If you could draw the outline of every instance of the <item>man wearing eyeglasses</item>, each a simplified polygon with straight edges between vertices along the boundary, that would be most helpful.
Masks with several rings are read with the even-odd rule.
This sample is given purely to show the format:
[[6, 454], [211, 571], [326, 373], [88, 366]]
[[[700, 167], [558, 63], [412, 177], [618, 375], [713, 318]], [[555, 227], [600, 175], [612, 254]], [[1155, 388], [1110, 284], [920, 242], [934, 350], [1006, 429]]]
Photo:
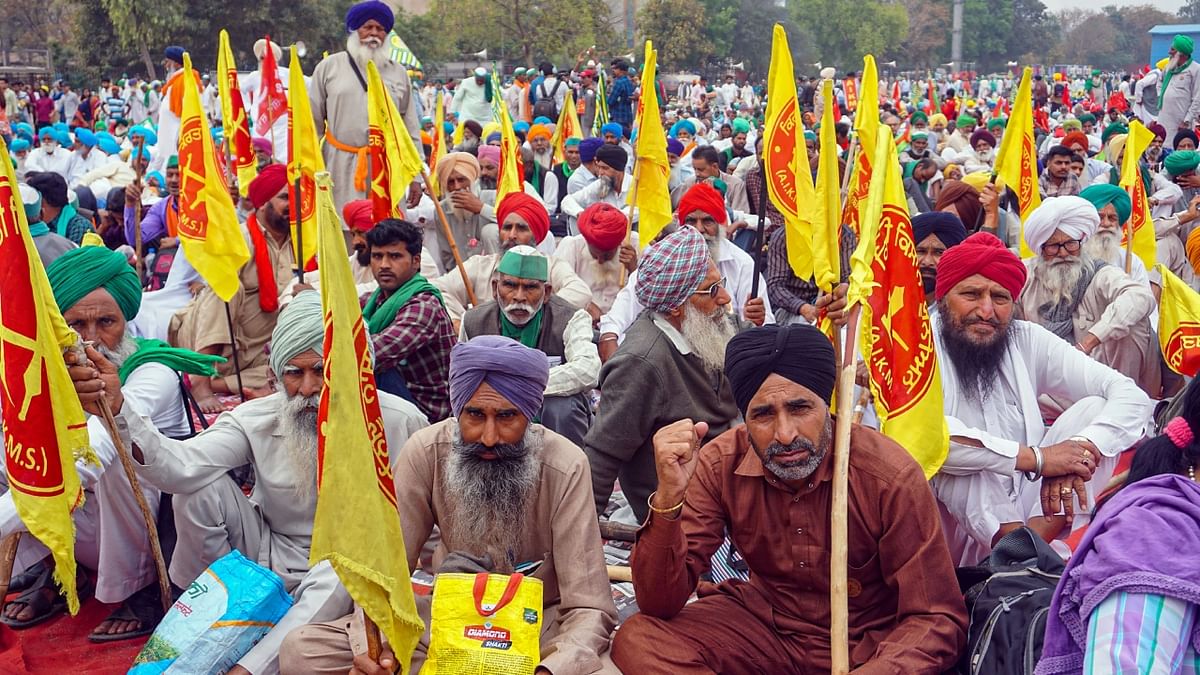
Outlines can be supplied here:
[[1063, 196], [1047, 200], [1031, 214], [1025, 225], [1025, 238], [1035, 256], [1024, 261], [1030, 275], [1018, 302], [1026, 319], [1039, 324], [1088, 355], [1132, 379], [1152, 397], [1158, 398], [1160, 382], [1159, 349], [1153, 337], [1149, 318], [1155, 307], [1155, 299], [1148, 285], [1135, 280], [1121, 268], [1095, 256], [1095, 248], [1084, 244], [1096, 236], [1101, 220], [1097, 209], [1089, 200], [1075, 196]]

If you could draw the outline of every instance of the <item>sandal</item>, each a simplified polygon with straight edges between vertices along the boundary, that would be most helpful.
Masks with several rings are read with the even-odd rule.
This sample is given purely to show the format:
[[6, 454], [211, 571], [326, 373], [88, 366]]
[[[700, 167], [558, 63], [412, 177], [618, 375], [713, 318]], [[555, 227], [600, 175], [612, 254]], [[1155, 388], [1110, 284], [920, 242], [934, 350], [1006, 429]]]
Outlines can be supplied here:
[[29, 567], [20, 574], [11, 578], [8, 588], [8, 593], [18, 593], [27, 590], [35, 585], [39, 580], [49, 565], [50, 556], [47, 557]]
[[[47, 564], [32, 586], [23, 592], [5, 606], [20, 605], [33, 609], [35, 615], [27, 620], [20, 620], [0, 614], [0, 622], [16, 631], [39, 625], [67, 611], [67, 602], [65, 597], [57, 588], [53, 579], [54, 568]], [[91, 581], [80, 566], [78, 569], [76, 580], [78, 592], [81, 600], [92, 593]]]
[[164, 616], [158, 585], [154, 583], [137, 592], [129, 598], [102, 623], [114, 621], [136, 621], [139, 628], [121, 633], [113, 634], [91, 632], [87, 639], [94, 643], [116, 642], [151, 635]]

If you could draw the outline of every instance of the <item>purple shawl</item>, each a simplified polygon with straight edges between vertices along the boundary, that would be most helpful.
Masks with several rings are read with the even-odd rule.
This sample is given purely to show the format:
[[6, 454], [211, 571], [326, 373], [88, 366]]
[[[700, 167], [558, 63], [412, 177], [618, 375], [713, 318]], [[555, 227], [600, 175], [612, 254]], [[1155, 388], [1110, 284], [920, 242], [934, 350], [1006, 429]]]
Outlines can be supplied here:
[[[1196, 564], [1195, 553], [1200, 550], [1200, 485], [1181, 475], [1165, 474], [1141, 480], [1123, 489], [1106, 504], [1092, 523], [1068, 564], [1051, 603], [1041, 658], [1035, 671], [1036, 675], [1081, 674], [1085, 658], [1086, 636], [1090, 615], [1097, 605], [1114, 592], [1157, 594], [1200, 605], [1200, 565]], [[1191, 635], [1192, 646], [1200, 650], [1200, 626]]]

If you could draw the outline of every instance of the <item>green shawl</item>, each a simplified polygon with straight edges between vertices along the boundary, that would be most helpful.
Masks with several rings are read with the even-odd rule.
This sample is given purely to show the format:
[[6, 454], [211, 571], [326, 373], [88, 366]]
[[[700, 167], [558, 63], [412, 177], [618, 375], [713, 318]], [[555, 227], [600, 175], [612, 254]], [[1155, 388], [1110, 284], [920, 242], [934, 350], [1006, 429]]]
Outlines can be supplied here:
[[60, 236], [69, 238], [67, 234], [67, 229], [69, 224], [74, 217], [78, 215], [76, 207], [69, 203], [62, 207], [55, 224], [56, 229], [56, 233]]
[[1189, 59], [1175, 68], [1171, 68], [1166, 70], [1162, 84], [1161, 91], [1165, 93], [1172, 77], [1186, 69], [1192, 64], [1193, 60], [1189, 55]]
[[433, 293], [440, 303], [444, 304], [441, 292], [418, 272], [400, 287], [387, 299], [380, 303], [382, 289], [376, 289], [369, 298], [363, 310], [363, 315], [367, 322], [369, 332], [374, 335], [382, 331], [394, 321], [399, 309], [418, 293], [427, 291]]
[[173, 347], [164, 341], [144, 338], [134, 338], [138, 346], [137, 351], [123, 362], [119, 369], [119, 378], [123, 385], [131, 373], [140, 366], [149, 363], [160, 363], [174, 370], [202, 376], [212, 376], [216, 374], [214, 364], [226, 362], [226, 358], [215, 355], [206, 355], [185, 349]]
[[541, 309], [532, 319], [523, 326], [518, 326], [509, 321], [503, 310], [499, 310], [502, 336], [519, 341], [523, 345], [536, 350], [544, 313]]

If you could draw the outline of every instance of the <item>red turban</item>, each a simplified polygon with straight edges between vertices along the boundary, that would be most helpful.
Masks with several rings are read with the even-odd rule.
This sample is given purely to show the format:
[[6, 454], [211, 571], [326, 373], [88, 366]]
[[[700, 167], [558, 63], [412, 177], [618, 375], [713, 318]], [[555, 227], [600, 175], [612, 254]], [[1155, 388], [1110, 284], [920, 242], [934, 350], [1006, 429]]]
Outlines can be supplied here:
[[684, 223], [686, 217], [693, 212], [699, 210], [711, 216], [717, 222], [724, 225], [727, 221], [727, 214], [724, 199], [719, 191], [706, 183], [701, 182], [695, 184], [684, 195], [679, 202], [677, 209], [677, 217], [680, 224]]
[[1064, 136], [1061, 143], [1063, 146], [1069, 148], [1073, 145], [1077, 144], [1082, 146], [1086, 152], [1089, 147], [1089, 138], [1081, 131], [1077, 130], [1069, 133]]
[[935, 298], [940, 300], [957, 284], [968, 277], [979, 274], [1003, 286], [1016, 300], [1025, 284], [1027, 272], [1024, 263], [995, 236], [985, 232], [977, 232], [958, 245], [947, 249], [938, 262], [936, 278]]
[[598, 249], [604, 251], [610, 251], [619, 247], [626, 237], [627, 223], [626, 217], [621, 210], [606, 202], [598, 202], [586, 208], [578, 217], [578, 223], [579, 231], [587, 242]]
[[496, 218], [498, 225], [502, 228], [505, 221], [510, 214], [516, 214], [528, 225], [534, 234], [535, 242], [540, 244], [547, 236], [550, 224], [548, 212], [543, 204], [535, 198], [522, 192], [513, 192], [505, 196], [496, 207]]
[[270, 164], [260, 172], [250, 183], [247, 190], [249, 198], [255, 209], [260, 209], [287, 185], [287, 172], [285, 166], [281, 164]]
[[343, 218], [346, 225], [352, 230], [360, 232], [367, 232], [374, 226], [373, 207], [371, 199], [363, 199], [354, 201], [347, 202], [343, 208]]

